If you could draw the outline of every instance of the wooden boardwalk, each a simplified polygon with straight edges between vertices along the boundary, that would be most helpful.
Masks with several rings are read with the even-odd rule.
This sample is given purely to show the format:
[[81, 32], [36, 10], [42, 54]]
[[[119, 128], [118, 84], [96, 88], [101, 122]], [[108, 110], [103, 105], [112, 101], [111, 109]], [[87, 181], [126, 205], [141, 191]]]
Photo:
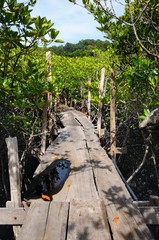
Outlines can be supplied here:
[[22, 227], [19, 235], [18, 240], [95, 240], [151, 240], [153, 239], [147, 226], [142, 216], [139, 211], [135, 206], [131, 197], [123, 182], [119, 176], [112, 162], [107, 155], [105, 151], [100, 145], [99, 138], [95, 135], [93, 126], [83, 114], [77, 111], [68, 111], [63, 113], [63, 120], [66, 126], [53, 143], [49, 146], [45, 155], [35, 174], [38, 174], [46, 168], [50, 163], [56, 159], [64, 159], [71, 162], [71, 171], [61, 191], [54, 195], [52, 202], [45, 202], [41, 199], [36, 200], [32, 200], [31, 206], [27, 210], [26, 216], [21, 219], [22, 223]]

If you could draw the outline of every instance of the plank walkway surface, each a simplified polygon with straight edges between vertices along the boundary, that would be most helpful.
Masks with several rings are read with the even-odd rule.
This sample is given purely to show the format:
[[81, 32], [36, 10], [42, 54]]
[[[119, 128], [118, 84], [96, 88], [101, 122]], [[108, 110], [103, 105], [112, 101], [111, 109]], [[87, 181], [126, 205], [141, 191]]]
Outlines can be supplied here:
[[71, 172], [60, 192], [54, 195], [52, 202], [45, 202], [41, 199], [37, 200], [33, 200], [24, 220], [21, 231], [17, 240], [53, 240], [117, 240], [148, 240], [153, 239], [148, 228], [145, 223], [142, 216], [137, 208], [133, 205], [133, 201], [123, 182], [119, 176], [112, 162], [107, 155], [105, 151], [100, 145], [99, 139], [94, 132], [94, 128], [87, 118], [80, 112], [74, 110], [72, 111], [67, 111], [63, 113], [63, 121], [66, 126], [53, 143], [49, 146], [41, 164], [40, 164], [35, 173], [36, 176], [41, 172], [56, 159], [64, 159], [71, 162]]

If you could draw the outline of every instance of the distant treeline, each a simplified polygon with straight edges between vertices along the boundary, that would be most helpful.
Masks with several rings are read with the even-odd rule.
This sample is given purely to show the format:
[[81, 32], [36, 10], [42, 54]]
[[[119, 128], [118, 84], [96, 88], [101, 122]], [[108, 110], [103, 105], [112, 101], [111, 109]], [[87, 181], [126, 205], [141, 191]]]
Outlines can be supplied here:
[[92, 56], [94, 55], [94, 49], [98, 49], [102, 51], [106, 51], [109, 44], [109, 41], [96, 40], [90, 39], [85, 39], [87, 40], [82, 40], [77, 43], [78, 44], [66, 43], [63, 47], [62, 45], [58, 46], [53, 46], [48, 49], [58, 55], [62, 56], [75, 57]]

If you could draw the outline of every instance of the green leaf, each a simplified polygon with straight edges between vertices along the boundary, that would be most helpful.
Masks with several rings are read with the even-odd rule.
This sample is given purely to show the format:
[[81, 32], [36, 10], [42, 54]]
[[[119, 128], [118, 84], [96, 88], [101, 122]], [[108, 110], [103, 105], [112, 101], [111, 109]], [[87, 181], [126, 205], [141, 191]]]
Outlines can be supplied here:
[[0, 3], [0, 9], [1, 11], [4, 5], [5, 0], [1, 0]]
[[51, 38], [54, 39], [56, 38], [59, 33], [60, 32], [55, 29], [53, 27], [50, 32]]
[[82, 0], [82, 1], [84, 5], [88, 5], [89, 4], [89, 0]]
[[30, 0], [30, 5], [33, 6], [36, 4], [36, 0]]
[[65, 42], [61, 39], [57, 39], [53, 42], [59, 43], [63, 43]]

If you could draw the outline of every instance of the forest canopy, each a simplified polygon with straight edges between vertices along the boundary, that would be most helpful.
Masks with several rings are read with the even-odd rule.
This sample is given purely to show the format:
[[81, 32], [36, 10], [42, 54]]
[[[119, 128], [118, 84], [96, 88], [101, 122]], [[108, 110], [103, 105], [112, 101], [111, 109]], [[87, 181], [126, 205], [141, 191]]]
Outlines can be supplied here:
[[109, 43], [109, 41], [96, 40], [92, 39], [84, 39], [86, 40], [81, 40], [76, 44], [71, 43], [67, 43], [63, 46], [53, 46], [48, 49], [56, 54], [62, 56], [75, 57], [92, 56], [94, 55], [93, 50], [98, 49], [102, 51], [106, 51], [108, 47]]

